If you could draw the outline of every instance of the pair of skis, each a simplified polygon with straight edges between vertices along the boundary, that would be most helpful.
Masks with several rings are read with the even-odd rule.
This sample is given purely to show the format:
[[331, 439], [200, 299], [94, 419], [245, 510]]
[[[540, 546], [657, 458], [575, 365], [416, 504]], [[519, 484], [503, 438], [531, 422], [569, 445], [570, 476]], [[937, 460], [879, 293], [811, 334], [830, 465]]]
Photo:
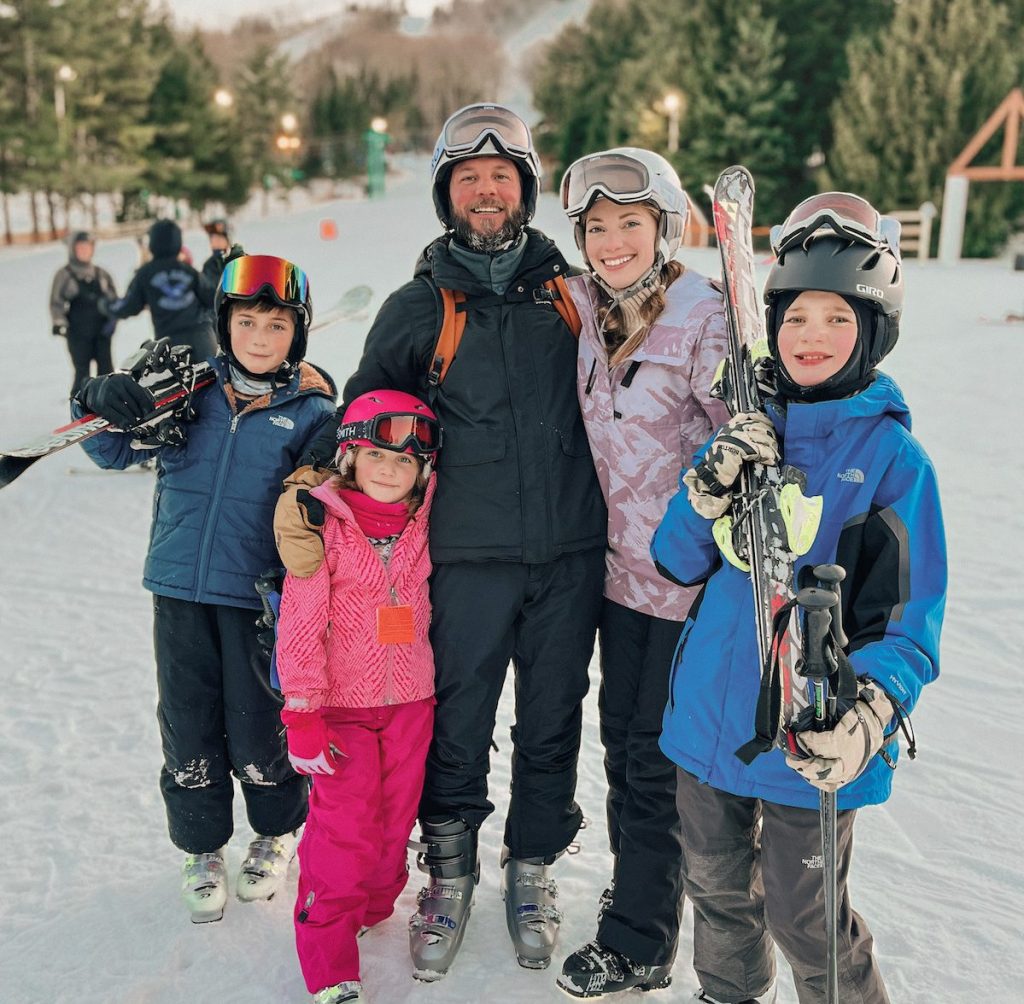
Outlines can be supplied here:
[[[801, 472], [789, 466], [743, 465], [731, 512], [715, 530], [725, 553], [742, 556], [738, 566], [750, 569], [762, 679], [755, 738], [736, 753], [745, 763], [776, 745], [788, 752], [800, 754], [792, 733], [798, 722], [813, 718], [813, 728], [830, 728], [835, 719], [835, 694], [829, 688], [845, 640], [841, 629], [839, 585], [845, 573], [838, 565], [814, 567], [815, 585], [798, 590], [795, 578], [796, 558], [810, 548], [820, 515], [820, 502], [803, 497], [806, 480]], [[737, 165], [721, 173], [713, 193], [714, 224], [721, 257], [730, 350], [719, 383], [719, 392], [732, 414], [764, 409], [762, 387], [770, 378], [767, 344], [758, 299], [751, 231], [754, 199], [754, 181], [746, 169]], [[837, 939], [838, 924], [835, 793], [819, 793], [827, 949], [826, 996], [827, 1004], [838, 1004]]]
[[[188, 421], [192, 398], [196, 392], [214, 382], [215, 375], [206, 361], [192, 362], [186, 349], [171, 347], [167, 338], [156, 342], [148, 342], [124, 363], [122, 371], [127, 372], [151, 393], [154, 399], [154, 407], [145, 420], [131, 430], [144, 436], [171, 420]], [[90, 414], [56, 429], [45, 436], [22, 447], [0, 452], [0, 488], [6, 487], [40, 459], [82, 442], [113, 427], [98, 415]], [[344, 321], [360, 319], [373, 296], [370, 286], [360, 285], [348, 290], [333, 307], [318, 317], [310, 328], [311, 333]]]

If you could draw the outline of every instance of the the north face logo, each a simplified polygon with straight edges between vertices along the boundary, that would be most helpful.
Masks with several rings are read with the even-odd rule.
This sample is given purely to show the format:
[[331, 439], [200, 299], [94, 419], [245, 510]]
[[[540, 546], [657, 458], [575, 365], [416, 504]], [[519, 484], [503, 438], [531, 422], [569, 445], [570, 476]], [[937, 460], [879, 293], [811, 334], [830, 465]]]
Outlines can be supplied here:
[[[292, 430], [295, 426], [294, 421], [286, 416], [280, 415], [272, 415], [269, 419], [270, 423], [281, 428]], [[862, 476], [860, 480], [864, 480]]]
[[851, 467], [837, 474], [837, 478], [841, 481], [849, 483], [863, 484], [865, 480], [864, 472], [856, 467]]

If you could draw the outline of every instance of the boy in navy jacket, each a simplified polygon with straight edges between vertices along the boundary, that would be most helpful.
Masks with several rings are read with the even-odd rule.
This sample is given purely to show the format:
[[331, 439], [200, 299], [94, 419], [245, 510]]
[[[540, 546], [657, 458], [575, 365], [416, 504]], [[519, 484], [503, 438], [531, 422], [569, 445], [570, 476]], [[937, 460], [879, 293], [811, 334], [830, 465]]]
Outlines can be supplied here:
[[[779, 390], [762, 414], [736, 415], [694, 460], [652, 541], [652, 554], [665, 575], [686, 585], [706, 581], [677, 646], [660, 748], [678, 765], [678, 806], [683, 829], [686, 892], [695, 910], [695, 965], [702, 987], [697, 999], [722, 1004], [775, 1001], [774, 940], [790, 963], [801, 1004], [825, 1001], [826, 951], [817, 788], [837, 792], [839, 999], [860, 1004], [888, 1004], [865, 921], [852, 910], [846, 889], [856, 809], [889, 798], [900, 720], [936, 674], [946, 587], [945, 543], [935, 470], [911, 432], [909, 411], [895, 382], [874, 368], [895, 344], [904, 291], [898, 251], [887, 244], [878, 215], [866, 202], [855, 200], [871, 225], [861, 226], [829, 208], [827, 194], [796, 209], [776, 241], [778, 257], [766, 284], [768, 338]], [[723, 560], [712, 536], [713, 521], [727, 509], [742, 462], [778, 463], [779, 456], [808, 475], [806, 494], [823, 496], [823, 515], [814, 543], [795, 570], [836, 562], [847, 571], [840, 593], [848, 656], [859, 685], [832, 730], [799, 732], [800, 757], [772, 749], [745, 765], [735, 754], [752, 736], [761, 674], [749, 574]]]
[[[273, 512], [282, 481], [333, 415], [336, 390], [328, 374], [303, 361], [312, 313], [307, 277], [296, 265], [274, 256], [242, 256], [228, 262], [217, 291], [215, 306], [221, 354], [210, 361], [218, 379], [196, 393], [185, 443], [159, 447], [150, 545], [145, 564], [144, 584], [153, 594], [159, 718], [165, 758], [160, 781], [172, 842], [185, 852], [183, 895], [195, 923], [220, 919], [228, 892], [222, 850], [232, 833], [233, 773], [240, 781], [249, 821], [256, 834], [238, 877], [237, 893], [244, 900], [270, 898], [294, 854], [294, 832], [306, 818], [307, 782], [290, 768], [280, 722], [281, 697], [269, 685], [269, 658], [259, 645], [255, 612], [261, 605], [253, 583], [266, 569], [279, 565], [273, 534]], [[74, 416], [94, 411], [120, 429], [129, 429], [153, 407], [152, 396], [126, 373], [118, 373], [88, 381], [72, 403]], [[99, 467], [119, 469], [152, 458], [154, 450], [133, 449], [130, 434], [113, 431], [82, 444]]]

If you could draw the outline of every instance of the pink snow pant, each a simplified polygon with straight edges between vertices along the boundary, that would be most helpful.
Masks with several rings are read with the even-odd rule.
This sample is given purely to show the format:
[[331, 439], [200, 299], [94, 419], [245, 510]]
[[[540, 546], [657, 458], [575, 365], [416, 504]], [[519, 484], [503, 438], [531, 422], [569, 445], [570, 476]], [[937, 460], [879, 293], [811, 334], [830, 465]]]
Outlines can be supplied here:
[[408, 879], [407, 842], [416, 819], [424, 775], [425, 760], [432, 733], [435, 700], [431, 698], [412, 703], [361, 709], [329, 708], [323, 711], [333, 745], [347, 755], [337, 759], [335, 775], [315, 776], [309, 802], [309, 813], [298, 849], [300, 873], [295, 911], [296, 949], [307, 988], [313, 993], [340, 982], [359, 979], [358, 931], [388, 918]]

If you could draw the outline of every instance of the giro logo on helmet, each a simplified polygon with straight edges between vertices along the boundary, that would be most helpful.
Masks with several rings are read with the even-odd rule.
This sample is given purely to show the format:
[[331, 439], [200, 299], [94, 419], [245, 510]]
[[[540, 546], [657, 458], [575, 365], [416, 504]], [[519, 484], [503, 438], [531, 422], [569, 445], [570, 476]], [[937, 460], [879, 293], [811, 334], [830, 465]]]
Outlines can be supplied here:
[[864, 293], [878, 299], [882, 299], [884, 295], [881, 289], [869, 285], [857, 283], [856, 286], [856, 291], [859, 293]]

